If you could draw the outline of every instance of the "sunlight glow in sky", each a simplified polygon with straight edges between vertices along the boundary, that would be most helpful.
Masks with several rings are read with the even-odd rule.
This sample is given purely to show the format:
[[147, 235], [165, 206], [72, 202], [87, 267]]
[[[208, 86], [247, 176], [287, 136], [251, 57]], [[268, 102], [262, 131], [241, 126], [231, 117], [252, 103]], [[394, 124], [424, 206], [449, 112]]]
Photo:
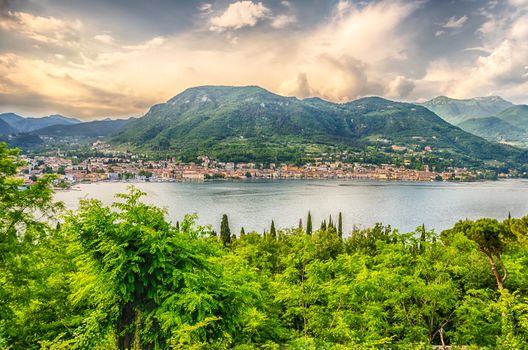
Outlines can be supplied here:
[[56, 113], [85, 119], [142, 115], [153, 104], [165, 101], [188, 87], [200, 85], [258, 85], [279, 94], [303, 97], [315, 96], [342, 102], [368, 95], [378, 95], [397, 100], [421, 101], [441, 95], [457, 98], [498, 95], [517, 103], [528, 103], [528, 0], [489, 1], [469, 0], [375, 1], [261, 0], [224, 1], [118, 0], [0, 0], [0, 111], [35, 116]]

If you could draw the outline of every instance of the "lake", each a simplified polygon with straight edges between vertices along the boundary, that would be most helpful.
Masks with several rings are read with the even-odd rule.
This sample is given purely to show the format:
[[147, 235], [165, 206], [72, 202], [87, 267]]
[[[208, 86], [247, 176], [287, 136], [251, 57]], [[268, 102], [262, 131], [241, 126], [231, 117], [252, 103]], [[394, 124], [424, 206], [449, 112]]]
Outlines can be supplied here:
[[[218, 231], [222, 214], [228, 214], [232, 232], [238, 233], [243, 225], [246, 232], [253, 230], [261, 232], [269, 229], [272, 218], [277, 227], [296, 227], [301, 217], [304, 224], [309, 210], [312, 214], [314, 228], [319, 227], [321, 220], [331, 214], [336, 222], [338, 212], [343, 212], [344, 231], [350, 231], [354, 225], [361, 227], [371, 226], [378, 222], [389, 224], [403, 232], [410, 232], [423, 223], [429, 229], [440, 231], [450, 227], [460, 219], [487, 217], [502, 219], [507, 218], [509, 211], [513, 217], [528, 215], [528, 180], [506, 180], [468, 183], [382, 182], [338, 180], [251, 180], [247, 181], [215, 181], [199, 183], [135, 183], [134, 185], [148, 194], [143, 201], [168, 209], [168, 219], [174, 221], [179, 220], [187, 213], [198, 213], [200, 224], [210, 224]], [[130, 184], [102, 182], [93, 184], [79, 184], [72, 190], [56, 192], [56, 199], [64, 202], [67, 208], [72, 209], [77, 207], [80, 198], [97, 198], [107, 204], [113, 202], [115, 194], [125, 192]]]

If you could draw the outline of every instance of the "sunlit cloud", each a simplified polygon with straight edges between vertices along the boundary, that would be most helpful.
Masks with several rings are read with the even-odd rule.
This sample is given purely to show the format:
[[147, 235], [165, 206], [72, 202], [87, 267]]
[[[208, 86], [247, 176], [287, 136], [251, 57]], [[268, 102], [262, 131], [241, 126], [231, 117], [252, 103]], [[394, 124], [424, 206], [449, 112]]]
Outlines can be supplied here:
[[268, 17], [271, 13], [270, 9], [264, 6], [262, 2], [255, 3], [251, 1], [238, 1], [229, 5], [227, 9], [219, 16], [215, 16], [210, 19], [210, 30], [220, 31], [228, 29], [239, 29], [243, 27], [250, 26], [250, 27], [255, 26], [260, 19]]
[[107, 44], [113, 44], [115, 40], [111, 35], [107, 34], [99, 34], [95, 36], [94, 35], [94, 39], [102, 43]]
[[291, 24], [295, 23], [297, 20], [294, 16], [284, 15], [280, 15], [276, 17], [275, 17], [271, 23], [271, 26], [278, 29], [287, 27]]
[[[42, 7], [4, 8], [0, 16], [0, 101], [3, 111], [27, 112], [33, 115], [58, 113], [87, 118], [140, 115], [152, 104], [165, 101], [191, 85], [259, 85], [274, 92], [301, 98], [313, 96], [340, 102], [370, 95], [378, 95], [410, 101], [419, 101], [441, 95], [463, 98], [479, 95], [499, 94], [518, 102], [527, 102], [528, 80], [528, 15], [521, 0], [506, 2], [467, 2], [463, 9], [454, 8], [443, 16], [443, 22], [439, 22], [432, 1], [374, 0], [369, 2], [341, 1], [311, 3], [310, 2], [258, 1], [203, 2], [184, 7], [159, 9], [155, 20], [142, 22], [145, 6], [130, 2], [130, 13], [117, 6], [102, 20], [96, 10], [90, 17], [83, 10], [66, 12], [64, 8], [49, 8], [44, 12], [39, 12]], [[183, 10], [189, 19], [187, 25], [175, 28], [180, 23], [172, 18]], [[419, 16], [432, 16], [429, 21]]]
[[163, 45], [167, 40], [166, 38], [159, 36], [160, 37], [156, 37], [137, 45], [132, 45], [124, 46], [125, 49], [134, 50], [145, 50], [153, 48], [159, 46]]
[[68, 21], [52, 17], [37, 16], [30, 13], [22, 12], [8, 11], [4, 16], [0, 17], [0, 28], [13, 33], [24, 36], [37, 42], [59, 45], [69, 45], [79, 42], [79, 37], [78, 32], [82, 26], [81, 20]]
[[449, 19], [446, 23], [442, 25], [445, 28], [460, 28], [467, 22], [468, 18], [466, 15], [457, 18], [454, 16], [450, 18]]

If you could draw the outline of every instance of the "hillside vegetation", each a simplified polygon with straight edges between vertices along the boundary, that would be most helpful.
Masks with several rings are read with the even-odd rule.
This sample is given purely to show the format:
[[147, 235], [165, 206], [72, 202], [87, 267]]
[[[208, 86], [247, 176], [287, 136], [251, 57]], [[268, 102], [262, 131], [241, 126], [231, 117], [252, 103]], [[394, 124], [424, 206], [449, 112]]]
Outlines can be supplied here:
[[314, 98], [302, 100], [276, 95], [258, 87], [236, 87], [207, 86], [188, 89], [165, 103], [153, 106], [146, 115], [127, 125], [109, 140], [114, 144], [149, 152], [159, 152], [178, 156], [184, 160], [190, 161], [203, 154], [225, 161], [251, 161], [266, 162], [310, 159], [310, 149], [317, 148], [322, 153], [346, 149], [359, 155], [369, 147], [389, 147], [394, 144], [412, 147], [420, 152], [427, 146], [433, 150], [433, 155], [447, 163], [473, 165], [495, 160], [506, 162], [512, 161], [520, 153], [517, 149], [492, 143], [468, 133], [446, 122], [424, 107], [411, 104], [395, 102], [376, 97], [360, 99], [346, 104], [337, 104]]

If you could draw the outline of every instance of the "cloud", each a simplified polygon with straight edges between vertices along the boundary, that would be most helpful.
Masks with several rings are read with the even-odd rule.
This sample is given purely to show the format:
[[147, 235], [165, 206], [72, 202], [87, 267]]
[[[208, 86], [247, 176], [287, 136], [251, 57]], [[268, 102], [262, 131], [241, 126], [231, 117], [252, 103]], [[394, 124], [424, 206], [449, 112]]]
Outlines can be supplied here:
[[500, 23], [493, 31], [481, 31], [484, 46], [480, 47], [470, 47], [463, 51], [471, 51], [478, 56], [468, 65], [462, 65], [447, 61], [441, 62], [437, 61], [432, 63], [429, 68], [427, 74], [419, 84], [421, 89], [426, 84], [435, 84], [440, 93], [454, 97], [463, 98], [470, 96], [494, 94], [509, 95], [520, 95], [520, 89], [526, 89], [528, 84], [528, 69], [526, 65], [528, 57], [528, 14], [520, 12], [506, 15], [505, 17], [497, 18], [495, 22]]
[[387, 88], [386, 92], [386, 96], [393, 98], [397, 98], [399, 99], [408, 97], [415, 87], [415, 83], [405, 77], [400, 75], [390, 82]]
[[276, 17], [275, 17], [271, 23], [271, 27], [279, 29], [284, 28], [291, 24], [296, 22], [297, 20], [295, 16], [284, 15], [280, 15]]
[[94, 39], [102, 43], [107, 44], [109, 45], [114, 43], [115, 40], [111, 35], [107, 34], [99, 34], [94, 36]]
[[160, 36], [151, 39], [141, 44], [124, 46], [125, 49], [132, 50], [136, 50], [140, 51], [142, 50], [146, 50], [163, 45], [167, 40], [167, 38]]
[[296, 78], [289, 80], [283, 81], [279, 88], [279, 92], [284, 95], [293, 96], [304, 98], [312, 96], [316, 93], [312, 90], [308, 81], [306, 73], [299, 73]]
[[440, 30], [435, 32], [435, 37], [437, 37], [441, 36], [445, 34], [445, 31]]
[[212, 13], [212, 9], [213, 5], [209, 3], [205, 3], [201, 5], [200, 4], [199, 9], [200, 11], [207, 14]]
[[228, 29], [239, 29], [243, 27], [250, 26], [250, 27], [255, 26], [260, 19], [265, 18], [271, 15], [271, 10], [262, 4], [262, 2], [255, 3], [251, 1], [236, 1], [238, 2], [231, 3], [225, 11], [219, 16], [212, 17], [210, 20], [210, 29], [216, 31], [222, 31]]
[[528, 7], [528, 0], [509, 0], [509, 2], [512, 6], [520, 8]]
[[[297, 51], [298, 55], [291, 63], [297, 72], [301, 71], [310, 77], [310, 87], [325, 99], [344, 102], [359, 97], [371, 94], [385, 94], [384, 86], [401, 74], [394, 74], [389, 66], [397, 66], [409, 59], [405, 49], [413, 40], [412, 35], [405, 35], [398, 32], [400, 24], [419, 7], [418, 3], [387, 1], [371, 3], [358, 8], [349, 2], [342, 1], [335, 6], [332, 18], [309, 34], [304, 34]], [[292, 78], [285, 78], [282, 86], [288, 86]]]
[[468, 18], [466, 15], [463, 16], [457, 19], [455, 16], [451, 17], [446, 23], [442, 25], [442, 27], [447, 28], [460, 28], [467, 22]]
[[[326, 2], [315, 1], [303, 7], [292, 1], [289, 5], [276, 2], [273, 7], [263, 0], [218, 2], [207, 2], [191, 6], [196, 15], [187, 28], [175, 30], [172, 25], [153, 28], [134, 23], [134, 30], [109, 23], [94, 25], [94, 18], [77, 17], [83, 22], [60, 17], [46, 1], [46, 14], [27, 14], [31, 20], [18, 18], [12, 10], [5, 10], [0, 22], [0, 103], [3, 108], [29, 109], [46, 114], [56, 112], [84, 117], [121, 116], [142, 114], [149, 104], [166, 100], [188, 87], [200, 85], [259, 85], [272, 91], [300, 97], [319, 96], [328, 100], [344, 102], [367, 95], [383, 95], [397, 99], [416, 100], [442, 94], [461, 98], [494, 93], [509, 96], [525, 96], [528, 89], [528, 13], [504, 2], [495, 6], [472, 3], [441, 24], [434, 22], [432, 1], [378, 0], [367, 2], [338, 0], [331, 6]], [[475, 14], [470, 24], [481, 31], [467, 30], [455, 40], [435, 40], [435, 36], [450, 34], [456, 26], [467, 26], [470, 19], [462, 13]], [[62, 36], [71, 39], [64, 42], [57, 40], [61, 32], [70, 33]], [[311, 11], [315, 15], [307, 16], [305, 11]]]
[[55, 112], [89, 118], [105, 115], [120, 115], [143, 111], [156, 100], [145, 97], [141, 97], [129, 88], [110, 83], [94, 82], [87, 73], [76, 69], [67, 69], [39, 60], [29, 59], [13, 54], [2, 54], [0, 58], [0, 74], [3, 78], [0, 82], [0, 104], [6, 108], [15, 108], [30, 113], [37, 113], [43, 109], [47, 109], [51, 113]]
[[83, 24], [78, 20], [70, 21], [64, 20], [54, 17], [46, 17], [34, 15], [30, 13], [25, 12], [7, 11], [0, 19], [0, 28], [23, 36], [40, 43], [51, 44], [59, 46], [64, 46], [77, 44], [80, 40], [79, 31]]
[[[121, 116], [141, 114], [148, 105], [168, 99], [189, 86], [212, 84], [233, 85], [259, 85], [271, 90], [300, 97], [318, 96], [335, 101], [346, 101], [369, 94], [386, 94], [386, 86], [392, 84], [394, 95], [405, 96], [410, 88], [407, 80], [396, 79], [401, 73], [393, 71], [390, 67], [408, 61], [406, 48], [413, 40], [413, 36], [399, 32], [401, 23], [419, 7], [415, 3], [387, 1], [356, 7], [351, 4], [344, 12], [335, 7], [326, 21], [305, 31], [271, 30], [237, 32], [236, 36], [230, 30], [224, 35], [210, 35], [210, 31], [189, 31], [174, 36], [157, 36], [145, 41], [125, 46], [113, 45], [101, 46], [97, 39], [84, 41], [76, 57], [66, 55], [63, 59], [47, 60], [42, 58], [11, 54], [0, 62], [0, 76], [5, 77], [0, 83], [0, 92], [6, 102], [12, 96], [10, 103], [2, 106], [17, 106], [17, 110], [45, 108], [48, 103], [47, 114], [55, 112], [84, 117]], [[258, 19], [272, 25], [275, 18], [271, 12], [265, 11], [267, 16]], [[35, 97], [25, 108], [22, 102], [24, 97]], [[105, 34], [98, 31], [84, 37], [91, 38]], [[237, 27], [231, 20], [228, 28]]]

